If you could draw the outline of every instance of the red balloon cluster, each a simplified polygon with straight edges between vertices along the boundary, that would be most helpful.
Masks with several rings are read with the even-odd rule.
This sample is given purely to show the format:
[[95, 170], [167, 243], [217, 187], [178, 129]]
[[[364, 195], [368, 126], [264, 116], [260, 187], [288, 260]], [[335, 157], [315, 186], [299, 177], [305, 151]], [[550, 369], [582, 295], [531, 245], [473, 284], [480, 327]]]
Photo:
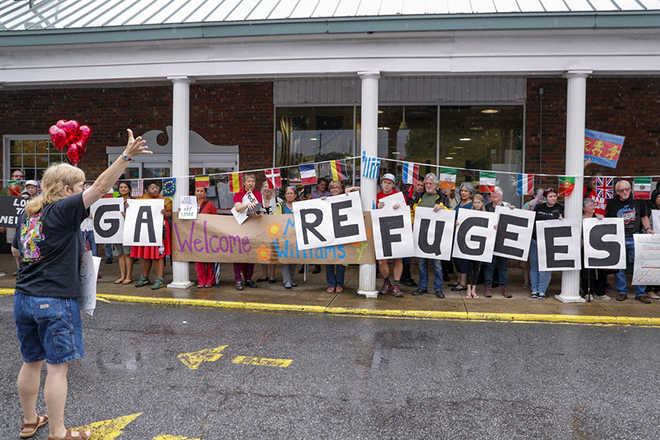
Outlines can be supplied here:
[[85, 150], [88, 141], [92, 133], [91, 128], [85, 125], [81, 126], [76, 120], [65, 121], [60, 119], [55, 125], [51, 126], [49, 132], [51, 141], [56, 148], [61, 152], [67, 146], [67, 158], [75, 165], [79, 162]]

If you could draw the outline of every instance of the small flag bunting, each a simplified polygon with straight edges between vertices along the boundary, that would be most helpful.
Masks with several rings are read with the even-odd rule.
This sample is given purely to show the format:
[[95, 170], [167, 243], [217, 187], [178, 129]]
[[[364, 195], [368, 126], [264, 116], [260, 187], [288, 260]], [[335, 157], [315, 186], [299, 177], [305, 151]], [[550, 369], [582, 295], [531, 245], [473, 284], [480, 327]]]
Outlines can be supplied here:
[[210, 186], [209, 176], [195, 176], [195, 188], [206, 188]]
[[168, 197], [173, 197], [176, 191], [176, 178], [166, 178], [164, 179], [163, 180], [163, 196]]
[[346, 160], [335, 160], [330, 162], [331, 171], [332, 173], [333, 179], [338, 181], [347, 179], [346, 164]]
[[380, 159], [375, 157], [366, 156], [365, 152], [363, 152], [362, 157], [362, 169], [361, 176], [365, 178], [378, 179], [380, 166]]
[[651, 196], [651, 183], [652, 179], [649, 177], [635, 177], [633, 185], [633, 198], [635, 199], [650, 200]]
[[597, 196], [604, 199], [613, 199], [613, 177], [597, 177], [596, 180], [595, 191]]
[[492, 193], [495, 191], [496, 181], [496, 173], [492, 172], [480, 171], [480, 187], [479, 192], [486, 193]]
[[244, 173], [230, 173], [228, 179], [230, 193], [238, 193], [243, 189], [242, 174]]
[[419, 178], [419, 164], [410, 163], [408, 162], [403, 162], [402, 177], [403, 183], [408, 184], [414, 184], [418, 182]]
[[443, 189], [454, 189], [456, 184], [456, 179], [457, 171], [455, 168], [445, 167], [441, 167], [440, 174], [440, 182], [439, 186]]
[[575, 176], [559, 176], [558, 195], [560, 197], [569, 197], [572, 193], [575, 187]]
[[268, 185], [270, 189], [282, 188], [280, 168], [275, 168], [273, 169], [267, 169], [264, 171], [267, 181]]
[[300, 165], [299, 169], [300, 169], [301, 180], [303, 185], [313, 185], [317, 184], [317, 177], [315, 168], [315, 164], [307, 164], [305, 165]]
[[517, 195], [534, 195], [534, 184], [533, 186], [534, 178], [534, 174], [517, 174]]

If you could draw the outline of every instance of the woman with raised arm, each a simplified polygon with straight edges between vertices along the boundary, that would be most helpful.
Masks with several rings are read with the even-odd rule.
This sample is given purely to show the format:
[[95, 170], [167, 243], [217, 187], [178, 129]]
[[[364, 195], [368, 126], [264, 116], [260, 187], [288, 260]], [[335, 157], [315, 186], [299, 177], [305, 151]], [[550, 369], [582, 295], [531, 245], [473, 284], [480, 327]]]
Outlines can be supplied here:
[[[73, 431], [64, 426], [64, 410], [67, 393], [67, 375], [69, 362], [84, 357], [81, 316], [78, 301], [81, 295], [79, 280], [79, 262], [84, 249], [80, 234], [80, 223], [90, 215], [89, 207], [109, 191], [134, 157], [143, 153], [151, 154], [140, 137], [134, 140], [132, 131], [128, 130], [129, 139], [124, 153], [83, 193], [85, 174], [81, 169], [62, 163], [51, 165], [43, 175], [42, 194], [30, 201], [21, 215], [12, 247], [19, 250], [20, 263], [14, 298], [14, 317], [23, 360], [17, 383], [24, 418], [19, 437], [26, 438], [33, 436], [41, 426], [49, 423], [49, 440], [89, 439], [93, 432], [87, 430]], [[45, 360], [47, 365], [44, 395], [48, 415], [37, 415], [36, 406], [41, 380], [41, 371]]]

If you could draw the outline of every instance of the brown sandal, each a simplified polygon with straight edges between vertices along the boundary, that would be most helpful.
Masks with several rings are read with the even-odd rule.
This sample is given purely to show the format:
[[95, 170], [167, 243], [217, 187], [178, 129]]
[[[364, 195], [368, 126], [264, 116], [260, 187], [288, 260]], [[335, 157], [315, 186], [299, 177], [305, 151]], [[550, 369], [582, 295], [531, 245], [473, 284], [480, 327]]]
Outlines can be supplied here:
[[[48, 415], [38, 415], [37, 422], [33, 423], [23, 423], [21, 427], [21, 432], [19, 435], [20, 438], [28, 438], [34, 436], [39, 428], [47, 423], [48, 423]], [[32, 431], [22, 431], [27, 428]]]
[[[71, 428], [67, 428], [65, 437], [63, 438], [57, 439], [53, 437], [48, 437], [48, 440], [86, 440], [90, 439], [92, 435], [92, 431], [88, 430], [77, 430], [73, 432]], [[78, 435], [74, 436], [74, 433]]]

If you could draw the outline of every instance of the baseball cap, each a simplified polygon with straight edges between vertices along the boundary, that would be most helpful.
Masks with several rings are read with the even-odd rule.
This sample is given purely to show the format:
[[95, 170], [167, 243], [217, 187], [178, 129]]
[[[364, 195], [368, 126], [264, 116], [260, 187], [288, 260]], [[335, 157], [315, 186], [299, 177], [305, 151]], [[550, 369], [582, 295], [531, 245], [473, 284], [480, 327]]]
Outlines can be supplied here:
[[387, 173], [382, 176], [381, 181], [386, 179], [391, 181], [395, 183], [396, 183], [396, 179], [394, 175], [390, 173]]
[[38, 187], [39, 185], [37, 181], [35, 180], [29, 180], [25, 182], [25, 186], [32, 185]]

